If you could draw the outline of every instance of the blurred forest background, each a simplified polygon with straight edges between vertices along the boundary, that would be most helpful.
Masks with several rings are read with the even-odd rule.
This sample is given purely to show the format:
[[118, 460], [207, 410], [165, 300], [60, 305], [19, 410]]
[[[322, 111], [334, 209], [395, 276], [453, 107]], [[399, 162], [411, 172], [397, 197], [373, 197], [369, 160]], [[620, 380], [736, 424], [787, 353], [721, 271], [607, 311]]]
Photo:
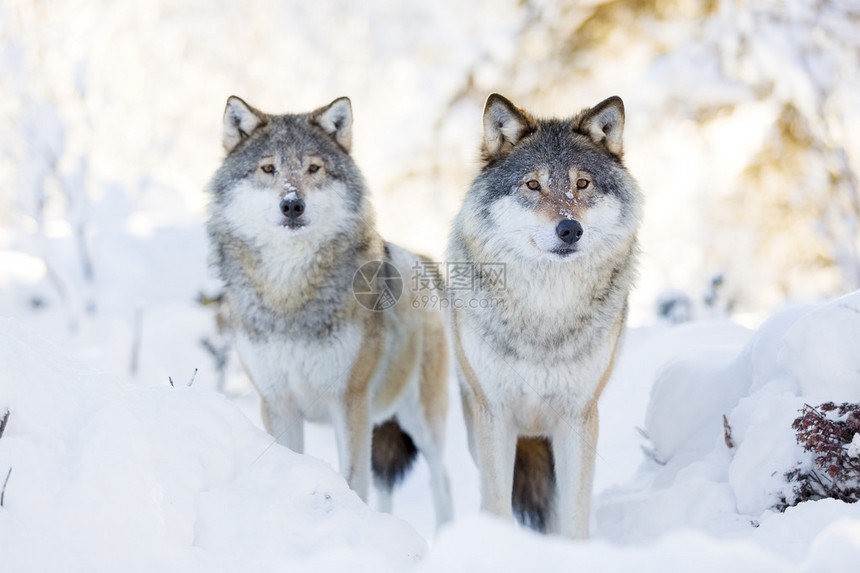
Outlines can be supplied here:
[[856, 0], [500, 0], [409, 2], [391, 0], [294, 2], [205, 0], [87, 1], [0, 0], [0, 316], [12, 316], [75, 342], [83, 355], [138, 373], [188, 372], [204, 362], [224, 360], [225, 341], [217, 334], [210, 312], [195, 301], [218, 290], [206, 266], [205, 185], [221, 160], [220, 129], [224, 102], [233, 93], [269, 113], [308, 111], [344, 94], [352, 99], [355, 116], [354, 154], [370, 185], [380, 230], [388, 239], [441, 258], [450, 222], [477, 168], [481, 108], [488, 93], [497, 90], [537, 115], [570, 115], [609, 96], [621, 95], [627, 108], [626, 162], [647, 196], [640, 283], [633, 298], [633, 323], [647, 323], [662, 313], [677, 321], [727, 313], [749, 322], [787, 301], [815, 299], [860, 289], [860, 3]]

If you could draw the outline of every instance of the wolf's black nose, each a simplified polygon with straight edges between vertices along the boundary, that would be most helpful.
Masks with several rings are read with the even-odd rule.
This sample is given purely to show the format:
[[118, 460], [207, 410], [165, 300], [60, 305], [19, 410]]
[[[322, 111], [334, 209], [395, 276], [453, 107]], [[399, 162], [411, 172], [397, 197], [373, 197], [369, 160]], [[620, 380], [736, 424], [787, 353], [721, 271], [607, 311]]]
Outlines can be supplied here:
[[568, 244], [572, 244], [578, 241], [583, 234], [583, 227], [578, 221], [569, 219], [562, 220], [557, 226], [556, 229], [557, 236], [564, 242]]
[[302, 215], [305, 209], [305, 204], [302, 198], [296, 197], [285, 199], [280, 203], [280, 208], [284, 216], [290, 219], [297, 219]]

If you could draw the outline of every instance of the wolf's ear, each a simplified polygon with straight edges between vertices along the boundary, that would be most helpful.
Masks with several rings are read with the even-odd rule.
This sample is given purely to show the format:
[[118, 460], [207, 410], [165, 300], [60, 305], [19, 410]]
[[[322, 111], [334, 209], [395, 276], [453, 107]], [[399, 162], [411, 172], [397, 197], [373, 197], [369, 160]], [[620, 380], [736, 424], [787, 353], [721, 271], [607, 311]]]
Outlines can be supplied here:
[[483, 118], [483, 136], [482, 153], [485, 161], [490, 161], [507, 152], [523, 138], [535, 129], [536, 123], [533, 117], [525, 111], [519, 108], [498, 93], [493, 93], [487, 99], [484, 107]]
[[625, 119], [624, 103], [619, 96], [612, 96], [585, 112], [579, 124], [579, 129], [596, 143], [605, 146], [608, 151], [620, 158], [622, 157], [623, 151], [622, 137]]
[[222, 141], [227, 153], [232, 152], [240, 142], [250, 136], [254, 130], [266, 123], [267, 119], [266, 115], [250, 106], [237, 96], [232, 96], [228, 98], [223, 118], [223, 130]]
[[350, 152], [352, 140], [352, 129], [353, 117], [350, 99], [346, 97], [340, 97], [328, 105], [318, 109], [311, 114], [310, 120], [320, 127], [328, 134], [348, 153]]

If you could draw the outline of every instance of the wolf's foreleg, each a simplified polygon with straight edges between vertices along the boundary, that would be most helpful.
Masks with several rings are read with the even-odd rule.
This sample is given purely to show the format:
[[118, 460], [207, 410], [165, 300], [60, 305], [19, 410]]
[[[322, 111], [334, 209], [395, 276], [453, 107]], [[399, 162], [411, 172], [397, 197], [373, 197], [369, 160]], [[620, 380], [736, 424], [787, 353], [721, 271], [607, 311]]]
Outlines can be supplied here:
[[303, 421], [300, 411], [291, 397], [281, 397], [275, 400], [262, 397], [261, 402], [261, 414], [265, 429], [278, 443], [287, 447], [297, 453], [303, 453], [304, 442]]
[[383, 351], [383, 342], [380, 319], [375, 316], [364, 323], [364, 342], [350, 370], [345, 392], [341, 397], [339, 404], [332, 409], [332, 418], [339, 450], [339, 461], [341, 473], [346, 479], [351, 488], [366, 502], [368, 498], [371, 474], [372, 429], [371, 412], [371, 379], [379, 366]]
[[476, 459], [480, 475], [481, 491], [481, 509], [505, 518], [513, 519], [512, 502], [513, 472], [516, 448], [516, 434], [498, 412], [492, 411], [484, 405], [474, 403], [470, 406], [472, 413], [472, 428]]
[[331, 414], [338, 447], [340, 472], [345, 478], [350, 487], [360, 496], [362, 500], [367, 501], [371, 476], [371, 456], [372, 432], [370, 414], [370, 401], [367, 395], [353, 394], [348, 392], [342, 403], [342, 408]]
[[598, 435], [598, 412], [595, 406], [578, 415], [567, 424], [560, 425], [552, 440], [553, 454], [555, 462], [555, 474], [557, 482], [555, 506], [551, 521], [550, 530], [554, 533], [574, 539], [587, 539], [589, 535], [590, 504]]

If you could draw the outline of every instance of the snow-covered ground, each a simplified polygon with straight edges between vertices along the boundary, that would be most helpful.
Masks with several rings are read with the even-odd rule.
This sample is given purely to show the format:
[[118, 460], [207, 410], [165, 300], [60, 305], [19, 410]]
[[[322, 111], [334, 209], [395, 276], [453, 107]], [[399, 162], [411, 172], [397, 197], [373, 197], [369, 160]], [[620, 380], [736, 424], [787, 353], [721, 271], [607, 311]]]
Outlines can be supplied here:
[[[860, 292], [836, 298], [860, 285], [857, 187], [860, 8], [855, 1], [720, 1], [703, 12], [695, 2], [573, 2], [504, 0], [411, 2], [393, 0], [294, 2], [134, 1], [0, 2], [0, 418], [10, 412], [0, 443], [0, 571], [419, 571], [600, 570], [803, 571], [851, 568], [860, 559], [860, 506], [829, 500], [802, 503], [779, 514], [771, 508], [791, 492], [783, 474], [810, 459], [796, 444], [791, 423], [805, 404], [860, 400]], [[279, 448], [260, 428], [258, 402], [211, 310], [196, 301], [219, 290], [206, 268], [205, 183], [220, 160], [220, 114], [232, 92], [267, 111], [303, 111], [348, 94], [356, 111], [355, 155], [370, 184], [381, 230], [385, 237], [440, 257], [450, 221], [474, 172], [481, 104], [492, 89], [539, 113], [569, 114], [615, 92], [627, 103], [626, 161], [647, 194], [641, 282], [632, 300], [633, 324], [602, 400], [591, 541], [575, 543], [537, 535], [478, 513], [478, 484], [452, 379], [447, 454], [457, 518], [435, 533], [426, 467], [420, 462], [395, 496], [394, 518], [365, 507], [334, 471], [336, 452], [330, 428], [308, 427], [306, 457]], [[675, 325], [654, 319], [657, 295], [679, 302], [672, 317], [692, 321]]]
[[274, 564], [289, 565], [289, 570], [397, 571], [415, 563], [427, 549], [423, 538], [391, 516], [372, 512], [325, 463], [276, 446], [222, 395], [182, 383], [145, 386], [122, 383], [110, 375], [81, 368], [50, 343], [28, 333], [16, 321], [0, 320], [0, 401], [10, 414], [0, 449], [4, 475], [11, 468], [0, 515], [0, 558], [6, 571], [229, 571], [269, 569]]
[[[426, 469], [420, 465], [395, 496], [395, 517], [376, 513], [363, 504], [333, 469], [334, 447], [330, 430], [314, 427], [308, 436], [309, 455], [299, 456], [276, 444], [260, 428], [253, 394], [225, 396], [206, 387], [207, 380], [150, 380], [148, 384], [129, 383], [115, 373], [89, 369], [17, 319], [0, 319], [0, 411], [11, 412], [0, 445], [0, 478], [9, 472], [0, 513], [0, 559], [9, 571], [95, 571], [99, 570], [228, 571], [268, 569], [328, 571], [402, 571], [417, 565], [419, 571], [569, 570], [571, 564], [596, 570], [808, 571], [847, 566], [860, 558], [860, 507], [833, 500], [802, 503], [781, 513], [772, 509], [789, 489], [783, 475], [804, 458], [790, 425], [804, 403], [860, 401], [860, 296], [858, 292], [828, 303], [792, 307], [776, 314], [753, 333], [726, 320], [631, 329], [616, 371], [601, 402], [601, 427], [591, 542], [572, 542], [542, 536], [479, 514], [476, 470], [468, 456], [458, 400], [451, 401], [447, 461], [452, 478], [457, 520], [436, 535], [433, 530]], [[732, 448], [726, 444], [722, 415], [728, 418]]]

